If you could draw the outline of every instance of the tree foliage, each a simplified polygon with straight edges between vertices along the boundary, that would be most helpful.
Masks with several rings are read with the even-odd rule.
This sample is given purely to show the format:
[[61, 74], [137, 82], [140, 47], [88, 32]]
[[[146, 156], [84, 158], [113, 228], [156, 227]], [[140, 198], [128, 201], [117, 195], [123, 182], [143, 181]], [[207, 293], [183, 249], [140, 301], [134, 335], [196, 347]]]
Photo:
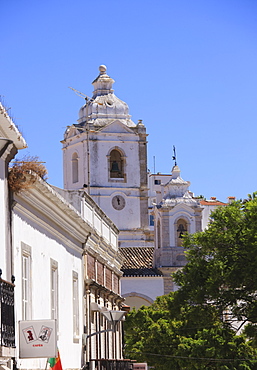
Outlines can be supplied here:
[[189, 304], [184, 304], [184, 306], [178, 306], [176, 299], [177, 293], [171, 293], [168, 295], [157, 298], [154, 304], [149, 307], [143, 307], [136, 311], [131, 312], [125, 322], [126, 354], [128, 358], [133, 358], [140, 362], [146, 362], [157, 370], [202, 369], [257, 369], [257, 365], [255, 361], [257, 354], [256, 349], [247, 341], [245, 335], [238, 335], [231, 329], [229, 325], [224, 324], [219, 318], [218, 313], [214, 306], [209, 305], [205, 307], [200, 305], [196, 306]]
[[178, 293], [178, 298], [181, 303], [190, 299], [195, 304], [212, 304], [218, 309], [220, 313], [228, 312], [230, 313], [223, 318], [232, 322], [235, 318], [241, 321], [250, 321], [253, 323], [257, 323], [257, 213], [257, 200], [255, 193], [246, 201], [237, 201], [225, 207], [218, 208], [212, 215], [212, 221], [206, 231], [186, 236], [184, 241], [188, 262], [184, 269], [174, 274], [174, 279], [181, 287]]
[[[126, 336], [126, 352], [128, 357], [147, 362], [158, 370], [172, 369], [257, 369], [257, 352], [256, 348], [257, 340], [257, 202], [256, 192], [246, 200], [234, 202], [228, 206], [219, 208], [213, 212], [211, 222], [208, 228], [203, 232], [185, 236], [184, 241], [188, 262], [186, 266], [174, 275], [174, 279], [180, 287], [178, 291], [159, 298], [149, 307], [143, 307], [137, 311], [132, 311], [127, 319], [125, 324]], [[246, 322], [250, 322], [242, 332], [242, 328]]]

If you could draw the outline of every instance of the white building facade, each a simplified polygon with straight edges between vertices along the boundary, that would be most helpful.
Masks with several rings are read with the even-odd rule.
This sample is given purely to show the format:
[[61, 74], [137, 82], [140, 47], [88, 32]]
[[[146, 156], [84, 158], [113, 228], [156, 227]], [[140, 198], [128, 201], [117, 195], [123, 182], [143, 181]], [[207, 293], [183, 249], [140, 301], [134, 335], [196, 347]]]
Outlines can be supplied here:
[[1, 327], [0, 368], [5, 370], [12, 369], [14, 365], [19, 369], [45, 369], [47, 365], [46, 358], [19, 358], [18, 321], [41, 320], [55, 319], [57, 326], [57, 338], [63, 369], [79, 369], [83, 366], [90, 369], [109, 364], [116, 366], [117, 362], [123, 364], [124, 369], [129, 368], [130, 362], [123, 359], [123, 343], [121, 318], [126, 314], [122, 311], [124, 299], [120, 296], [121, 258], [118, 251], [118, 229], [91, 197], [83, 192], [65, 191], [48, 185], [37, 173], [21, 169], [22, 183], [31, 185], [20, 191], [12, 191], [7, 187], [8, 164], [18, 151], [27, 145], [4, 108], [0, 105], [0, 133], [5, 137], [0, 140], [0, 210], [3, 223], [1, 237], [0, 269]]
[[[101, 309], [107, 311], [120, 310], [123, 300], [119, 293], [119, 285], [121, 261], [118, 255], [118, 231], [114, 224], [103, 213], [90, 197], [81, 197], [75, 200], [76, 208], [63, 198], [58, 191], [39, 178], [32, 188], [19, 194], [14, 194], [13, 203], [13, 248], [14, 268], [16, 279], [17, 320], [25, 320], [56, 319], [57, 325], [58, 345], [60, 352], [63, 368], [68, 369], [79, 368], [89, 362], [94, 369], [93, 359], [122, 359], [122, 348], [121, 327], [117, 325], [115, 333], [107, 332], [98, 336], [93, 334], [111, 327], [103, 316]], [[45, 368], [45, 360], [30, 360], [18, 359], [17, 367], [21, 369], [30, 369]], [[100, 309], [96, 312], [91, 307], [91, 303], [97, 303]], [[65, 195], [72, 201], [72, 194]], [[112, 345], [106, 346], [107, 340]]]

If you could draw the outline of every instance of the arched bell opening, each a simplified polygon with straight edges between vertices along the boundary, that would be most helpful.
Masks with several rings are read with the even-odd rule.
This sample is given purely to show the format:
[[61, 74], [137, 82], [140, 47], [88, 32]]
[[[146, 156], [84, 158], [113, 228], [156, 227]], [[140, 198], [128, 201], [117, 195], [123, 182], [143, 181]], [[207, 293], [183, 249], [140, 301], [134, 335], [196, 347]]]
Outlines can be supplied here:
[[178, 219], [175, 225], [176, 244], [176, 246], [182, 246], [183, 239], [183, 235], [188, 232], [188, 224], [186, 220], [182, 218]]
[[112, 178], [124, 178], [124, 159], [121, 153], [117, 149], [113, 149], [110, 153], [109, 158], [109, 177]]

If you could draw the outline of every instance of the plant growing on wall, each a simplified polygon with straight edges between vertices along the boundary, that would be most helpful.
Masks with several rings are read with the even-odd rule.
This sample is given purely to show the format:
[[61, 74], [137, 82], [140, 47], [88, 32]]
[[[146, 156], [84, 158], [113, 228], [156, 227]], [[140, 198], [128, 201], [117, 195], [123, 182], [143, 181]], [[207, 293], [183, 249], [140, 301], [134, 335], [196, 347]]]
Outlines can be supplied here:
[[37, 156], [27, 156], [21, 159], [17, 159], [11, 163], [9, 170], [8, 181], [10, 189], [15, 193], [19, 193], [28, 189], [31, 188], [37, 179], [37, 175], [44, 180], [46, 180], [47, 170], [44, 164], [39, 159]]

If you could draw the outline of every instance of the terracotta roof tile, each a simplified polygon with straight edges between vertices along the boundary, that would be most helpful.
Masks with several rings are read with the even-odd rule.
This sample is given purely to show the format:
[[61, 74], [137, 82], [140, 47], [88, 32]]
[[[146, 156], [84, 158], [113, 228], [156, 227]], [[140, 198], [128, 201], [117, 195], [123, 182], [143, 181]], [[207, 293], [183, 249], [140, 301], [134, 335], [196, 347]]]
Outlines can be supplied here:
[[228, 204], [226, 203], [224, 203], [220, 201], [216, 200], [200, 200], [200, 204], [203, 205], [209, 205], [224, 206]]
[[123, 274], [124, 277], [131, 276], [141, 276], [139, 277], [148, 276], [162, 276], [161, 272], [157, 269], [153, 268], [153, 259], [154, 247], [121, 247], [119, 249], [124, 261], [122, 268]]
[[124, 261], [122, 268], [125, 269], [152, 268], [153, 260], [154, 247], [120, 247], [119, 249]]

